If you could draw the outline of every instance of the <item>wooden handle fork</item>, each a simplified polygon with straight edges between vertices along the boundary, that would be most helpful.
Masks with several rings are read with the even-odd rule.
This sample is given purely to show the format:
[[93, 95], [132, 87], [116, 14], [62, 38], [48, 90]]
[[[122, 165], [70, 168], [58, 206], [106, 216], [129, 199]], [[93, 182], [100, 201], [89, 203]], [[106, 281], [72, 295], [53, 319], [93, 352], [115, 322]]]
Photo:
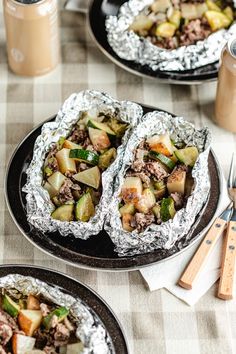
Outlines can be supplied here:
[[214, 223], [209, 230], [199, 247], [194, 256], [188, 265], [178, 282], [180, 286], [186, 289], [192, 289], [195, 282], [209, 255], [214, 247], [216, 243], [223, 231], [227, 222], [221, 218], [217, 218]]

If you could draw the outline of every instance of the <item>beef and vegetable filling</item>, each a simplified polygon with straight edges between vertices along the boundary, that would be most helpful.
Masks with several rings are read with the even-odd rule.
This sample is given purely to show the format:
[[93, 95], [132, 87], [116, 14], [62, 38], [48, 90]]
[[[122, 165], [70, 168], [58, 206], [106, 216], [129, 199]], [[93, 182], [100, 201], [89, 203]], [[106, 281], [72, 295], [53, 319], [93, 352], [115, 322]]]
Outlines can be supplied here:
[[56, 208], [51, 215], [54, 219], [62, 221], [72, 221], [74, 220], [86, 222], [95, 214], [95, 206], [99, 203], [102, 192], [101, 179], [102, 172], [107, 169], [116, 157], [116, 151], [129, 124], [119, 121], [116, 117], [105, 115], [101, 113], [97, 116], [91, 117], [90, 112], [85, 112], [83, 116], [73, 128], [71, 133], [67, 138], [61, 137], [57, 144], [52, 146], [46, 157], [44, 165], [44, 176], [43, 187], [48, 191], [51, 200]]
[[121, 190], [121, 202], [119, 206], [119, 210], [122, 221], [123, 229], [130, 232], [134, 230], [141, 232], [145, 230], [150, 224], [160, 224], [173, 218], [177, 210], [185, 206], [187, 199], [193, 191], [194, 185], [194, 181], [192, 177], [192, 169], [199, 155], [198, 149], [194, 146], [181, 146], [174, 143], [168, 134], [162, 135], [155, 135], [141, 142], [134, 152], [134, 160], [131, 166], [127, 171], [125, 177]]
[[212, 33], [220, 29], [228, 28], [235, 19], [235, 11], [232, 2], [223, 1], [221, 0], [213, 1], [211, 0], [192, 2], [177, 0], [156, 0], [152, 5], [139, 14], [129, 28], [139, 35], [146, 38], [152, 42], [153, 44], [166, 49], [175, 49], [181, 46], [188, 46], [206, 38]]
[[84, 346], [75, 335], [76, 329], [76, 320], [66, 307], [61, 307], [51, 303], [39, 296], [31, 295], [26, 296], [13, 289], [8, 293], [5, 289], [1, 289], [0, 302], [0, 354], [57, 354], [55, 353], [65, 354], [82, 353]]

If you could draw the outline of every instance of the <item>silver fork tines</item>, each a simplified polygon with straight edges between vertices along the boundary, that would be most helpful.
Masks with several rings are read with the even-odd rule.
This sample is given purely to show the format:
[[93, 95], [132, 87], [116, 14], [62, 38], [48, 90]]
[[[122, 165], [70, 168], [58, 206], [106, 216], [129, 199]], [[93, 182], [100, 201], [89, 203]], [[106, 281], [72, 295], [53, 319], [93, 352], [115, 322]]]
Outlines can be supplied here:
[[234, 159], [234, 154], [233, 152], [232, 157], [230, 167], [228, 179], [228, 187], [229, 189], [234, 188], [236, 188], [236, 176], [234, 179], [234, 168], [235, 164]]

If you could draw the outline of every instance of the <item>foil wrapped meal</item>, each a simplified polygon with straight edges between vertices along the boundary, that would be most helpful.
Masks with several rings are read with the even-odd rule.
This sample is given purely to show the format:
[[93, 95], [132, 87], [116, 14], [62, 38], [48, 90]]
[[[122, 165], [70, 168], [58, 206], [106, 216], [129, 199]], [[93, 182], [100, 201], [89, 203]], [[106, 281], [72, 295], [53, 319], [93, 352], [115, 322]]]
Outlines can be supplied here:
[[67, 294], [60, 288], [55, 286], [53, 287], [38, 279], [32, 277], [19, 275], [20, 274], [11, 274], [4, 277], [0, 278], [0, 288], [7, 290], [9, 293], [14, 295], [17, 291], [25, 295], [40, 295], [45, 299], [57, 305], [67, 307], [75, 320], [77, 326], [76, 333], [76, 337], [82, 342], [84, 347], [83, 354], [95, 353], [98, 354], [110, 354], [115, 352], [112, 343], [111, 339], [103, 324], [96, 314], [80, 299]]
[[[119, 157], [123, 160], [116, 165], [122, 166], [113, 174], [117, 173], [112, 200], [109, 205], [108, 214], [106, 221], [105, 228], [116, 247], [119, 256], [142, 254], [158, 249], [169, 249], [184, 236], [189, 233], [199, 214], [203, 209], [209, 194], [210, 186], [208, 167], [208, 158], [210, 142], [210, 134], [208, 128], [197, 129], [189, 122], [180, 117], [173, 117], [164, 112], [155, 111], [145, 115], [140, 123], [135, 129], [128, 141], [123, 156]], [[134, 160], [135, 149], [143, 139], [156, 135], [168, 133], [176, 143], [183, 143], [187, 146], [196, 146], [200, 154], [192, 170], [192, 176], [194, 179], [194, 190], [187, 200], [186, 206], [181, 209], [175, 214], [174, 218], [158, 225], [154, 224], [149, 225], [143, 232], [138, 233], [137, 230], [130, 232], [125, 231], [122, 226], [119, 210], [119, 204], [121, 200], [121, 188], [123, 184], [125, 174]]]
[[[53, 232], [58, 230], [64, 237], [70, 234], [77, 238], [86, 239], [92, 235], [96, 234], [102, 229], [107, 211], [107, 207], [111, 198], [114, 175], [118, 167], [117, 161], [121, 162], [122, 158], [120, 157], [123, 153], [123, 148], [127, 141], [133, 128], [137, 125], [142, 116], [142, 107], [130, 101], [118, 101], [114, 99], [107, 94], [95, 91], [88, 90], [76, 94], [72, 94], [64, 103], [55, 120], [44, 124], [40, 136], [36, 139], [32, 160], [26, 172], [27, 176], [27, 182], [23, 189], [26, 194], [26, 199], [27, 203], [26, 208], [28, 222], [35, 227], [43, 232]], [[60, 137], [67, 137], [70, 133], [73, 127], [81, 118], [84, 112], [91, 110], [97, 114], [100, 113], [114, 115], [121, 121], [130, 125], [122, 139], [122, 144], [117, 150], [117, 158], [109, 168], [102, 173], [102, 195], [99, 203], [95, 209], [95, 215], [87, 222], [78, 221], [64, 222], [54, 219], [50, 216], [55, 207], [51, 201], [48, 192], [42, 187], [43, 177], [43, 165], [47, 154], [51, 146], [57, 142]]]
[[[154, 71], [160, 70], [163, 71], [181, 71], [195, 69], [201, 67], [219, 60], [221, 51], [226, 42], [231, 36], [236, 34], [236, 26], [235, 22], [231, 25], [229, 29], [223, 29], [211, 34], [204, 40], [198, 41], [195, 45], [182, 46], [176, 49], [169, 50], [161, 48], [151, 43], [148, 39], [139, 36], [129, 29], [136, 16], [147, 7], [153, 3], [153, 0], [129, 0], [122, 5], [117, 16], [108, 16], [106, 20], [106, 26], [108, 42], [115, 52], [120, 58], [138, 63], [147, 66]], [[234, 7], [236, 7], [236, 1], [233, 0]]]

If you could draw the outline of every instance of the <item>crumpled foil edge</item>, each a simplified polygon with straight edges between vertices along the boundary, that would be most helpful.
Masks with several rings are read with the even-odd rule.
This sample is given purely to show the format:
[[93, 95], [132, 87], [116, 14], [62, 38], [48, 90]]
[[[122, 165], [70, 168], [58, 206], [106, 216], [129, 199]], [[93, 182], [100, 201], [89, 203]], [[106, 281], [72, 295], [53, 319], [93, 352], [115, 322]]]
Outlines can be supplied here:
[[[139, 36], [132, 31], [127, 30], [135, 17], [146, 7], [153, 3], [153, 0], [129, 0], [122, 5], [119, 10], [118, 16], [107, 16], [106, 22], [107, 38], [110, 45], [117, 55], [123, 59], [133, 61], [142, 65], [146, 65], [154, 71], [160, 70], [163, 71], [182, 71], [194, 69], [216, 62], [220, 57], [221, 50], [231, 36], [236, 34], [236, 22], [233, 23], [228, 30], [223, 29], [211, 34], [207, 39], [198, 42], [194, 45], [184, 46], [171, 50], [163, 49], [152, 44], [149, 40]], [[233, 0], [233, 4], [236, 9], [236, 0]]]
[[92, 309], [91, 309], [81, 300], [63, 292], [59, 287], [55, 286], [53, 287], [38, 279], [29, 276], [25, 276], [18, 274], [11, 274], [0, 278], [0, 287], [9, 290], [15, 289], [24, 294], [42, 295], [44, 298], [57, 305], [67, 307], [75, 318], [77, 327], [76, 331], [76, 335], [82, 342], [84, 346], [83, 354], [102, 354], [115, 353], [111, 339], [102, 322]]
[[[27, 181], [22, 190], [26, 193], [26, 205], [27, 219], [30, 224], [44, 232], [53, 232], [58, 230], [62, 236], [67, 236], [71, 234], [76, 238], [87, 239], [101, 230], [103, 226], [107, 208], [109, 204], [112, 193], [114, 175], [112, 175], [113, 168], [113, 164], [116, 164], [116, 160], [121, 161], [120, 157], [123, 153], [123, 149], [128, 140], [132, 130], [142, 118], [143, 111], [140, 105], [129, 101], [118, 101], [105, 93], [92, 90], [87, 90], [76, 94], [72, 94], [64, 103], [55, 120], [44, 124], [40, 135], [36, 140], [32, 160], [26, 172], [27, 176]], [[52, 144], [57, 142], [61, 136], [68, 136], [73, 126], [80, 118], [83, 112], [91, 109], [96, 110], [99, 112], [114, 114], [122, 121], [130, 124], [130, 128], [128, 128], [122, 140], [122, 144], [117, 150], [117, 158], [109, 168], [102, 173], [102, 180], [103, 192], [99, 204], [95, 207], [96, 214], [87, 222], [81, 222], [77, 221], [67, 222], [58, 221], [51, 218], [51, 214], [55, 207], [51, 201], [48, 193], [42, 186], [43, 176], [42, 169], [46, 154]]]
[[[154, 111], [144, 116], [141, 123], [136, 127], [127, 144], [124, 152], [123, 159], [116, 178], [114, 188], [114, 193], [110, 205], [105, 225], [105, 229], [115, 245], [115, 249], [120, 256], [131, 256], [146, 253], [158, 249], [169, 249], [178, 241], [189, 232], [195, 221], [198, 215], [204, 206], [208, 197], [210, 189], [210, 181], [208, 169], [208, 157], [210, 146], [211, 137], [208, 128], [203, 128], [198, 130], [189, 122], [180, 117], [173, 117], [165, 112]], [[121, 199], [120, 194], [126, 171], [132, 163], [134, 156], [134, 150], [143, 139], [156, 134], [162, 134], [168, 131], [175, 142], [179, 142], [183, 141], [187, 145], [193, 145], [197, 147], [201, 153], [192, 170], [192, 175], [195, 181], [195, 187], [193, 193], [188, 198], [186, 206], [178, 211], [173, 219], [159, 225], [152, 224], [145, 229], [144, 232], [139, 233], [136, 231], [128, 232], [123, 230], [119, 212], [118, 205]]]

